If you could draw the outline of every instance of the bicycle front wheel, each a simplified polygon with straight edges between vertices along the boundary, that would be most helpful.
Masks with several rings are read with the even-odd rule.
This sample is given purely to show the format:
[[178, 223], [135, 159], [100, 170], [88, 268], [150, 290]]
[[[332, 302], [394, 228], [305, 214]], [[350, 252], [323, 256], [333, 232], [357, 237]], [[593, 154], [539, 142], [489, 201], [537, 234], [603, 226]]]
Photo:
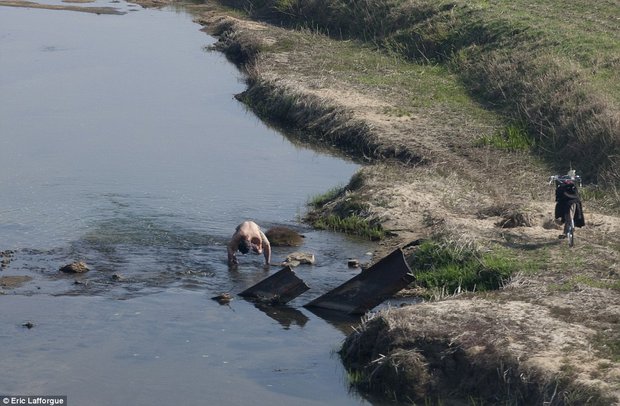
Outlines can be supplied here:
[[570, 229], [568, 233], [567, 234], [568, 245], [572, 248], [574, 245], [574, 229]]

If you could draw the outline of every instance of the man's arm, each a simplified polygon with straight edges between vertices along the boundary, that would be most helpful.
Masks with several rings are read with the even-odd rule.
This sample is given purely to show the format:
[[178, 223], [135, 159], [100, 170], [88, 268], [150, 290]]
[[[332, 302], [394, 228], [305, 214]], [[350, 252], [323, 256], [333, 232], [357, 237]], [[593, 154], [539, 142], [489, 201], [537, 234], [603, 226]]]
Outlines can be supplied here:
[[235, 254], [236, 251], [239, 243], [239, 239], [237, 235], [238, 234], [235, 234], [230, 241], [227, 246], [228, 260], [228, 264], [231, 265], [238, 264], [238, 261]]
[[271, 256], [271, 250], [270, 243], [268, 239], [261, 229], [260, 232], [262, 242], [263, 252], [265, 258], [265, 262], [268, 266], [270, 264]]

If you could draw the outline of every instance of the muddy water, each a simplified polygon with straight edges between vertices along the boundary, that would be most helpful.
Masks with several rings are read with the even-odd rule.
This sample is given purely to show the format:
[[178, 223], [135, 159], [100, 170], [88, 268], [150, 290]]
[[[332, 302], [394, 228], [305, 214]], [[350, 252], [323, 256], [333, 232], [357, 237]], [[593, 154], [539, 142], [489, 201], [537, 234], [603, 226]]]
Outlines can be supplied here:
[[[100, 1], [92, 5], [118, 7], [125, 15], [101, 15], [73, 12], [0, 7], [0, 251], [12, 250], [12, 256], [5, 255], [0, 276], [26, 275], [33, 279], [0, 295], [0, 394], [66, 395], [71, 405], [312, 404], [356, 405], [370, 403], [349, 390], [344, 371], [334, 352], [352, 321], [319, 318], [301, 305], [356, 274], [345, 265], [349, 256], [369, 261], [370, 244], [331, 233], [308, 230], [297, 221], [309, 197], [346, 182], [357, 168], [353, 163], [292, 145], [285, 137], [261, 123], [231, 96], [243, 90], [242, 77], [221, 55], [203, 50], [212, 42], [182, 11], [148, 10], [122, 3]], [[261, 308], [238, 298], [224, 306], [209, 298], [221, 292], [237, 293], [279, 269], [264, 270], [259, 256], [241, 256], [238, 270], [228, 271], [224, 246], [236, 225], [248, 217], [265, 227], [284, 225], [299, 229], [306, 237], [302, 250], [315, 253], [318, 264], [297, 271], [312, 289], [284, 308]], [[92, 271], [78, 276], [60, 275], [59, 267], [77, 259], [88, 263]], [[276, 247], [273, 260], [281, 260], [292, 250]], [[22, 325], [28, 320], [35, 325], [30, 330]]]

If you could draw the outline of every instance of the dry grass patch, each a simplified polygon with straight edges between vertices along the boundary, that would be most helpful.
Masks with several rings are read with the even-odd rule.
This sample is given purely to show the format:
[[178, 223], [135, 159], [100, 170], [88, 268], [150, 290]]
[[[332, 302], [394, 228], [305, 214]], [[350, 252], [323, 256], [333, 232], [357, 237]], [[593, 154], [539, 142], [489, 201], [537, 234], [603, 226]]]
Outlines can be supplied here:
[[[372, 393], [387, 395], [402, 401], [424, 401], [430, 399], [445, 401], [456, 399], [496, 404], [577, 404], [588, 401], [594, 404], [608, 404], [612, 400], [601, 395], [598, 388], [602, 383], [591, 380], [589, 364], [597, 365], [596, 358], [587, 351], [588, 343], [594, 332], [588, 329], [560, 321], [550, 316], [545, 308], [521, 302], [499, 302], [473, 299], [469, 300], [451, 300], [384, 311], [363, 323], [357, 332], [349, 336], [343, 344], [340, 354], [346, 366], [358, 374], [356, 385]], [[568, 397], [572, 397], [572, 403], [564, 403]]]

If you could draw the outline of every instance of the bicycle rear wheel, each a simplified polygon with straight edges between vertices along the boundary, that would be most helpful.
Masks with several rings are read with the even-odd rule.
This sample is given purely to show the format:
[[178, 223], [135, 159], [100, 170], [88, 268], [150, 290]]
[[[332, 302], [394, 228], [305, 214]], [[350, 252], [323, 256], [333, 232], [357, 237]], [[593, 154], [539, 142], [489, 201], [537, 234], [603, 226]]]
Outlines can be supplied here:
[[565, 233], [567, 238], [568, 246], [572, 248], [574, 245], [574, 232], [575, 230], [574, 219], [576, 208], [576, 203], [572, 203], [568, 206], [564, 215], [565, 229]]

